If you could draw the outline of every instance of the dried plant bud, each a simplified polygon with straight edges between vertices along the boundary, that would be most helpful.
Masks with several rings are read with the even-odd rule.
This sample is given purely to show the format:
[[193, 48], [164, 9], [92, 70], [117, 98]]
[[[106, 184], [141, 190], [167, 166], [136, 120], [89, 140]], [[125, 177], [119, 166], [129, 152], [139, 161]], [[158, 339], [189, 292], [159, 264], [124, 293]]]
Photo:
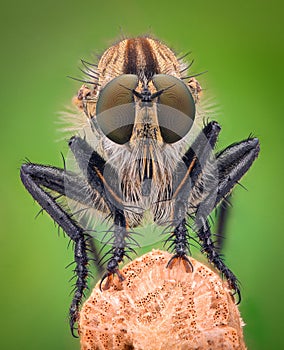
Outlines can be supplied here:
[[216, 273], [206, 266], [192, 258], [190, 260], [193, 266], [193, 272], [186, 272], [182, 264], [177, 263], [170, 269], [165, 267], [171, 256], [168, 252], [153, 250], [125, 266], [121, 271], [126, 279], [121, 283], [116, 277], [110, 289], [101, 292], [98, 283], [88, 300], [84, 304], [80, 314], [79, 327], [79, 332], [81, 339], [81, 349], [98, 350], [122, 349], [126, 350], [191, 349], [205, 350], [212, 349], [246, 349], [243, 338], [242, 328], [243, 324], [237, 307], [227, 285]]

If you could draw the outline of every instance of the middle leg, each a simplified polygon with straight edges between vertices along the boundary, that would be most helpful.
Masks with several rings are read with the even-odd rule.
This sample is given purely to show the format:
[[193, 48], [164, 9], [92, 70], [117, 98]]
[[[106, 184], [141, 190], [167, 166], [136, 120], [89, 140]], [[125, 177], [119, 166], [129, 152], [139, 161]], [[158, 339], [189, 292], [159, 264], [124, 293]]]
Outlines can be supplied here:
[[211, 212], [219, 204], [228, 197], [233, 188], [248, 170], [258, 155], [259, 151], [259, 141], [255, 138], [251, 138], [234, 144], [228, 147], [216, 156], [216, 161], [218, 173], [217, 189], [212, 189], [198, 206], [196, 211], [195, 220], [195, 230], [201, 243], [202, 251], [206, 254], [209, 261], [224, 275], [232, 289], [234, 290], [238, 297], [238, 304], [241, 300], [241, 297], [239, 283], [235, 275], [225, 264], [217, 246], [213, 240], [208, 218]]

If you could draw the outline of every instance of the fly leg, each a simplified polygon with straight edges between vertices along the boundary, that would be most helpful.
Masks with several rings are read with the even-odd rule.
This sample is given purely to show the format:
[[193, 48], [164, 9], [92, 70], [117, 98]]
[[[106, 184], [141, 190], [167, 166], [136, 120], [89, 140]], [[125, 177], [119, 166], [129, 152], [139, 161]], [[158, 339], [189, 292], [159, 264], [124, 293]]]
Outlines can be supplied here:
[[198, 237], [201, 243], [202, 251], [206, 254], [209, 261], [224, 275], [232, 289], [234, 290], [238, 297], [238, 303], [240, 302], [241, 298], [240, 290], [238, 280], [234, 274], [225, 264], [212, 238], [212, 235], [208, 221], [208, 217], [211, 211], [224, 199], [229, 195], [233, 188], [247, 171], [251, 166], [258, 155], [259, 151], [259, 141], [255, 138], [251, 138], [232, 145], [228, 147], [223, 151], [217, 154], [216, 158], [219, 177], [217, 191], [211, 191], [205, 200], [200, 204], [195, 216], [195, 228]]
[[171, 267], [177, 258], [183, 260], [185, 265], [188, 264], [187, 272], [191, 266], [186, 255], [189, 250], [189, 245], [186, 239], [190, 238], [186, 228], [187, 224], [185, 219], [188, 213], [194, 221], [194, 229], [200, 241], [202, 251], [206, 254], [208, 259], [226, 278], [240, 300], [240, 291], [237, 279], [231, 270], [227, 268], [212, 239], [212, 235], [208, 221], [209, 215], [231, 192], [234, 187], [248, 170], [258, 155], [259, 151], [259, 141], [255, 138], [250, 138], [230, 146], [215, 156], [213, 152], [220, 130], [220, 126], [215, 122], [211, 122], [205, 126], [192, 145], [188, 150], [183, 157], [183, 163], [178, 166], [174, 176], [175, 181], [173, 194], [172, 198], [174, 203], [172, 217], [175, 227], [172, 234], [167, 241], [171, 241], [175, 251], [173, 258], [168, 262], [168, 267]]
[[204, 128], [198, 136], [193, 144], [185, 154], [182, 159], [183, 161], [178, 166], [173, 177], [175, 179], [172, 199], [174, 204], [172, 212], [172, 225], [174, 228], [172, 234], [167, 240], [167, 242], [171, 242], [170, 247], [173, 247], [174, 254], [166, 266], [171, 268], [177, 260], [182, 260], [183, 263], [187, 272], [192, 271], [192, 266], [187, 256], [190, 252], [190, 247], [189, 242], [190, 236], [188, 232], [187, 215], [188, 217], [188, 210], [195, 211], [195, 208], [189, 208], [189, 199], [191, 194], [201, 181], [203, 168], [206, 168], [207, 163], [212, 155], [212, 151], [216, 143], [220, 128], [216, 122], [212, 122], [207, 125]]
[[231, 202], [230, 200], [231, 196], [229, 195], [228, 197], [221, 202], [219, 207], [217, 210], [217, 222], [216, 233], [217, 231], [216, 238], [216, 246], [219, 252], [221, 252], [223, 248], [226, 234], [227, 226], [231, 208]]
[[[100, 157], [100, 155], [96, 152], [82, 139], [78, 137], [74, 137], [69, 141], [70, 148], [73, 153], [78, 164], [83, 174], [90, 186], [96, 189], [104, 200], [110, 210], [110, 214], [113, 220], [113, 235], [111, 240], [112, 248], [105, 254], [111, 254], [111, 256], [108, 260], [106, 269], [108, 270], [103, 276], [101, 280], [101, 289], [108, 289], [112, 282], [114, 275], [117, 275], [120, 281], [124, 279], [119, 270], [119, 263], [123, 261], [128, 252], [134, 250], [129, 245], [127, 227], [128, 227], [124, 212], [125, 210], [121, 192], [120, 185], [116, 171]], [[102, 283], [106, 278], [106, 283], [102, 287]]]
[[[41, 206], [63, 230], [74, 243], [74, 258], [76, 266], [74, 271], [77, 277], [74, 289], [74, 294], [69, 313], [70, 317], [70, 326], [73, 337], [75, 335], [74, 330], [74, 326], [77, 320], [80, 303], [84, 295], [84, 291], [87, 287], [88, 265], [89, 260], [87, 253], [89, 236], [79, 224], [57, 203], [55, 199], [47, 190], [55, 190], [62, 195], [65, 195], [63, 178], [64, 176], [64, 171], [60, 169], [30, 163], [22, 165], [20, 174], [23, 184], [33, 197]], [[79, 193], [85, 187], [76, 182], [74, 184], [74, 198], [76, 192]], [[77, 198], [80, 199], [81, 195]]]

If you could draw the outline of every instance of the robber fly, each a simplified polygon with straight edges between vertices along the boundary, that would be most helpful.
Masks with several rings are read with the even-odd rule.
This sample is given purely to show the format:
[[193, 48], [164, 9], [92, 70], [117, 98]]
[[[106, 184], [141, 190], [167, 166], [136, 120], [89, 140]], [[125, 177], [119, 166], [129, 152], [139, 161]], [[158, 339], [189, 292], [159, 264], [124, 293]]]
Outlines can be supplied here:
[[[120, 263], [134, 250], [130, 243], [135, 241], [132, 236], [133, 229], [141, 224], [146, 212], [158, 226], [163, 226], [169, 233], [166, 241], [174, 253], [166, 268], [180, 262], [188, 273], [193, 270], [189, 259], [191, 234], [195, 233], [200, 242], [201, 250], [226, 279], [234, 292], [240, 298], [240, 291], [237, 278], [225, 264], [213, 239], [208, 218], [211, 212], [226, 199], [234, 187], [251, 166], [260, 151], [258, 138], [249, 138], [231, 145], [218, 153], [213, 153], [221, 127], [216, 121], [205, 122], [201, 130], [195, 127], [201, 115], [199, 106], [202, 89], [195, 77], [187, 73], [190, 66], [186, 65], [183, 58], [178, 59], [172, 50], [159, 41], [149, 37], [138, 37], [120, 41], [105, 51], [97, 65], [82, 61], [87, 77], [74, 100], [88, 130], [83, 136], [75, 135], [69, 141], [69, 146], [79, 170], [75, 171], [31, 163], [22, 164], [20, 176], [25, 187], [40, 205], [74, 242], [74, 252], [76, 281], [74, 294], [70, 310], [70, 325], [73, 336], [79, 308], [87, 284], [89, 252], [94, 250], [91, 242], [92, 236], [82, 221], [76, 218], [62, 203], [62, 197], [99, 212], [111, 221], [111, 236], [105, 273], [102, 278], [101, 289], [109, 289], [115, 274], [123, 284], [123, 276], [119, 270]], [[151, 235], [151, 231], [144, 234]]]

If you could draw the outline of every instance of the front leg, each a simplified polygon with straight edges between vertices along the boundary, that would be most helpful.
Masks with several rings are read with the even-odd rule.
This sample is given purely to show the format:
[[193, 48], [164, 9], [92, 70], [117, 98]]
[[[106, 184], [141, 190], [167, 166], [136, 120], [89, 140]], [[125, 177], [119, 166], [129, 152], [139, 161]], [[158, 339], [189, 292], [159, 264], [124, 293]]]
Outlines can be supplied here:
[[167, 240], [167, 242], [171, 242], [169, 249], [172, 246], [174, 246], [174, 254], [171, 258], [167, 264], [167, 268], [172, 268], [174, 264], [178, 262], [178, 261], [182, 261], [183, 264], [186, 271], [187, 272], [192, 272], [193, 268], [192, 264], [188, 258], [187, 255], [191, 254], [190, 253], [189, 239], [190, 237], [188, 233], [188, 231], [186, 223], [186, 219], [182, 219], [175, 227], [173, 232]]
[[[123, 260], [124, 256], [128, 256], [126, 250], [128, 233], [126, 228], [127, 226], [126, 220], [123, 211], [116, 209], [114, 215], [114, 226], [112, 247], [110, 251], [107, 252], [107, 254], [111, 253], [111, 257], [108, 258], [107, 267], [107, 272], [103, 276], [100, 283], [100, 288], [105, 290], [109, 289], [112, 283], [114, 275], [117, 275], [121, 283], [125, 279], [119, 271], [119, 265]], [[105, 279], [106, 279], [106, 283], [102, 286]]]
[[[190, 246], [189, 241], [191, 237], [188, 232], [187, 216], [188, 216], [189, 199], [193, 192], [197, 192], [198, 183], [202, 182], [202, 171], [205, 167], [213, 154], [212, 151], [216, 143], [220, 130], [220, 126], [214, 121], [206, 125], [197, 137], [193, 144], [184, 155], [182, 159], [184, 161], [179, 163], [173, 177], [174, 181], [173, 186], [173, 193], [172, 200], [174, 204], [171, 216], [171, 224], [174, 228], [172, 233], [166, 242], [171, 242], [170, 247], [173, 247], [174, 254], [167, 266], [171, 268], [176, 261], [181, 260], [183, 263], [187, 272], [192, 271], [192, 266], [187, 256], [190, 252]], [[193, 213], [196, 209], [197, 203], [191, 201], [190, 205], [190, 209]]]
[[[120, 281], [124, 279], [119, 270], [119, 263], [121, 263], [128, 252], [135, 252], [130, 246], [128, 228], [125, 216], [125, 206], [122, 197], [118, 175], [111, 165], [107, 164], [99, 154], [91, 148], [89, 144], [84, 140], [78, 137], [73, 137], [69, 143], [70, 148], [73, 153], [82, 173], [89, 185], [98, 191], [110, 210], [110, 215], [113, 220], [113, 236], [110, 241], [112, 247], [105, 255], [111, 254], [111, 257], [107, 261], [107, 271], [102, 277], [100, 285], [101, 289], [108, 289], [112, 283], [114, 274], [118, 276]], [[106, 284], [102, 285], [106, 278]], [[104, 175], [107, 174], [107, 179]]]

